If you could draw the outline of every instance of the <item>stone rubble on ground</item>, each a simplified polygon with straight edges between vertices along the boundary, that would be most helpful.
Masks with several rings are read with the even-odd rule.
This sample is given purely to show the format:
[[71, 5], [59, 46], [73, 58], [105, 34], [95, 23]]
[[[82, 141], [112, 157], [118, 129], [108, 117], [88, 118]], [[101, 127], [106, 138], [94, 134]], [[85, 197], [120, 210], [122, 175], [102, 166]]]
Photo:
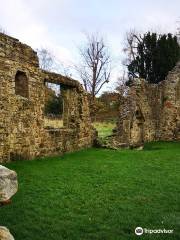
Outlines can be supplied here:
[[1, 165], [0, 166], [0, 203], [8, 200], [17, 192], [18, 188], [17, 175], [15, 171], [10, 170], [7, 168]]
[[0, 240], [14, 240], [14, 238], [6, 227], [4, 227], [0, 226]]
[[[16, 172], [9, 169], [1, 165], [0, 166], [0, 204], [7, 202], [17, 191], [18, 189], [18, 185], [17, 176]], [[14, 240], [14, 238], [6, 227], [0, 226], [0, 240]], [[1, 204], [0, 206], [2, 207]]]

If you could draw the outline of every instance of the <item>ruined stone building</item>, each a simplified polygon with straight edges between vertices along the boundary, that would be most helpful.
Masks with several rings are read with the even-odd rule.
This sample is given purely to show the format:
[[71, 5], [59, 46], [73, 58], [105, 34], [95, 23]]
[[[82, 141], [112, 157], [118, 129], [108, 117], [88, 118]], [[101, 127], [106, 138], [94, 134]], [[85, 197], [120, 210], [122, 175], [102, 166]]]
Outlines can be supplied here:
[[158, 84], [150, 84], [146, 81], [142, 79], [136, 79], [133, 83], [128, 92], [127, 96], [121, 98], [118, 122], [115, 134], [111, 139], [112, 143], [117, 147], [124, 146], [138, 145], [148, 141], [155, 141], [159, 140], [166, 141], [180, 140], [180, 63], [178, 63], [176, 67], [169, 73], [166, 79]]
[[[93, 141], [93, 136], [94, 132], [90, 120], [87, 96], [79, 82], [58, 74], [43, 71], [39, 68], [39, 64], [37, 54], [32, 48], [20, 42], [16, 39], [0, 33], [0, 162], [3, 162], [18, 159], [31, 159], [37, 157], [57, 154], [72, 151], [91, 146]], [[63, 97], [63, 127], [59, 128], [51, 128], [45, 126], [45, 117], [44, 113], [45, 101], [45, 82], [60, 84], [61, 88], [61, 92]]]

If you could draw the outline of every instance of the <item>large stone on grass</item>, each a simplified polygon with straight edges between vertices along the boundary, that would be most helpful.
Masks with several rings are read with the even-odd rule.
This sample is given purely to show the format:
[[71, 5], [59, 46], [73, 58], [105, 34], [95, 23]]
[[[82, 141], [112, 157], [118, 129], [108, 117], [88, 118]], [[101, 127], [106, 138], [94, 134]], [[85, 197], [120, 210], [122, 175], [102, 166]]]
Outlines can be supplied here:
[[14, 240], [14, 238], [6, 227], [4, 227], [0, 226], [0, 240]]
[[1, 165], [0, 166], [0, 203], [8, 201], [17, 191], [18, 190], [18, 186], [17, 175], [15, 171], [10, 170], [7, 168]]

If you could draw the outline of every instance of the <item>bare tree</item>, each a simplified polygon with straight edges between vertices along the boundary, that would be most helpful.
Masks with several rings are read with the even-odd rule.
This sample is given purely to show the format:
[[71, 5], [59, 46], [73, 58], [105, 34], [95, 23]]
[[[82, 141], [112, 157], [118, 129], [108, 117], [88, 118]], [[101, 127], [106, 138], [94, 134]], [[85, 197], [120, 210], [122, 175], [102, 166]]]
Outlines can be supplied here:
[[42, 49], [37, 49], [37, 51], [39, 59], [40, 67], [41, 69], [49, 71], [52, 70], [54, 62], [54, 57], [50, 50], [49, 50], [45, 48], [40, 48]]
[[130, 29], [130, 31], [128, 31], [125, 35], [124, 46], [123, 50], [127, 57], [126, 58], [123, 62], [123, 65], [127, 66], [128, 64], [134, 60], [135, 60], [137, 51], [138, 43], [140, 43], [142, 40], [142, 38], [140, 34], [134, 29]]
[[79, 49], [79, 51], [81, 58], [81, 62], [80, 66], [76, 67], [77, 70], [83, 82], [85, 90], [89, 92], [90, 93], [93, 100], [105, 84], [109, 82], [110, 78], [111, 64], [111, 60], [109, 51], [107, 46], [105, 45], [103, 37], [99, 37], [98, 34], [94, 34], [90, 35], [86, 35], [87, 39], [86, 45], [84, 47]]
[[177, 23], [178, 25], [176, 33], [178, 39], [179, 45], [180, 43], [180, 20], [178, 20]]
[[7, 34], [7, 32], [1, 25], [0, 28], [0, 33]]
[[51, 71], [61, 74], [62, 74], [67, 77], [71, 78], [72, 76], [72, 74], [70, 68], [72, 67], [64, 65], [63, 63], [58, 60], [57, 59], [54, 55], [49, 49], [45, 48], [40, 48], [42, 49], [37, 49], [38, 59], [39, 57], [40, 68], [44, 70]]
[[116, 83], [116, 87], [115, 89], [119, 94], [120, 96], [124, 96], [127, 92], [128, 88], [127, 84], [129, 80], [128, 75], [127, 77], [127, 72], [124, 70], [123, 69], [122, 75], [119, 77], [118, 78]]

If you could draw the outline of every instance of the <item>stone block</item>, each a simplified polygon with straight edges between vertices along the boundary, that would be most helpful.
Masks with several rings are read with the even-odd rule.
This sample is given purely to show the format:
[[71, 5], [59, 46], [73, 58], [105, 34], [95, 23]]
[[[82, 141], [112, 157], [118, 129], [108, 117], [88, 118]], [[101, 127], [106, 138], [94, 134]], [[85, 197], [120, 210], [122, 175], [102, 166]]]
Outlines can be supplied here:
[[0, 203], [8, 201], [17, 191], [18, 190], [18, 186], [17, 175], [15, 171], [10, 170], [7, 168], [1, 165], [0, 166]]
[[14, 240], [14, 238], [11, 234], [9, 230], [5, 227], [0, 226], [0, 240]]

